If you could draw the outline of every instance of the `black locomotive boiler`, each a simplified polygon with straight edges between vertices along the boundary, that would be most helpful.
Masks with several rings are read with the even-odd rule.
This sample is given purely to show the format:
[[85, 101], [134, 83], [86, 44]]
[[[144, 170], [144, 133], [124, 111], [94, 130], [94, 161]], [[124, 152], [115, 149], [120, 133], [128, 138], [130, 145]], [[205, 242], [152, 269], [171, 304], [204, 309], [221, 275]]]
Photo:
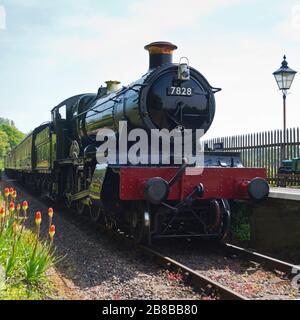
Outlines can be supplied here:
[[[120, 136], [119, 123], [125, 121], [128, 125], [128, 130], [140, 128], [150, 133], [152, 129], [183, 130], [189, 129], [194, 133], [199, 128], [205, 132], [211, 127], [215, 113], [215, 93], [220, 90], [212, 87], [201, 73], [188, 65], [187, 59], [182, 59], [179, 64], [172, 63], [172, 55], [177, 46], [167, 42], [155, 42], [144, 47], [149, 51], [150, 61], [149, 70], [138, 80], [129, 85], [120, 88], [118, 81], [109, 81], [94, 94], [83, 94], [72, 97], [62, 102], [52, 110], [52, 120], [36, 128], [7, 156], [5, 164], [7, 173], [14, 176], [27, 186], [57, 201], [62, 201], [79, 215], [89, 213], [92, 220], [104, 223], [107, 227], [123, 231], [140, 241], [149, 243], [154, 239], [169, 237], [199, 237], [224, 239], [230, 223], [230, 200], [260, 200], [266, 198], [270, 189], [266, 181], [266, 170], [258, 168], [244, 168], [238, 153], [214, 151], [206, 151], [204, 157], [204, 171], [198, 174], [198, 168], [183, 161], [181, 165], [175, 164], [174, 159], [168, 166], [162, 163], [152, 164], [104, 163], [97, 163], [97, 151], [101, 143], [96, 138], [99, 130], [108, 129]], [[187, 169], [194, 170], [194, 174], [187, 174]], [[123, 155], [118, 154], [118, 159]]]

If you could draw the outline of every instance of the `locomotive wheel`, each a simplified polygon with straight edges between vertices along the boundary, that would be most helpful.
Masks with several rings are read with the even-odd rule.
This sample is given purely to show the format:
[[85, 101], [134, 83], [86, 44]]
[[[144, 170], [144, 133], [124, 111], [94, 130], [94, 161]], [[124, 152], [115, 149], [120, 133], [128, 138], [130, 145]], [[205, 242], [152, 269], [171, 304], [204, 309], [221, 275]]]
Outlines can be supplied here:
[[208, 230], [212, 232], [216, 232], [221, 229], [220, 228], [222, 217], [222, 208], [219, 201], [217, 200], [212, 200], [210, 204], [214, 213], [215, 217], [214, 218], [214, 222], [210, 225], [208, 226]]
[[220, 234], [218, 238], [216, 240], [221, 243], [225, 241], [226, 238], [229, 231], [231, 220], [231, 209], [228, 200], [224, 199], [220, 199], [216, 200], [213, 201], [216, 201], [218, 205], [217, 204], [216, 208], [218, 207], [220, 211]]
[[41, 180], [40, 178], [36, 178], [35, 181], [34, 188], [34, 192], [40, 194], [41, 188]]
[[100, 219], [101, 212], [101, 208], [97, 206], [90, 206], [89, 209], [89, 213], [91, 221], [96, 222]]
[[145, 209], [145, 206], [141, 204], [134, 210], [133, 211], [131, 215], [130, 232], [132, 236], [138, 243], [142, 243], [148, 245], [152, 244], [151, 243], [150, 226], [150, 215], [149, 211]]
[[116, 222], [115, 218], [111, 215], [106, 213], [104, 213], [104, 221], [105, 227], [109, 230], [115, 230], [116, 228]]
[[50, 184], [46, 178], [42, 180], [41, 194], [42, 198], [47, 198], [49, 196], [50, 192]]
[[73, 172], [71, 168], [69, 168], [66, 177], [65, 187], [64, 198], [64, 202], [67, 208], [70, 209], [71, 209], [73, 203], [72, 202], [72, 201], [68, 195], [68, 194], [72, 194], [73, 180]]
[[86, 205], [81, 201], [77, 201], [76, 204], [75, 209], [77, 214], [79, 215], [83, 215], [85, 213], [86, 209]]
[[68, 209], [71, 209], [72, 207], [72, 202], [66, 195], [64, 198], [64, 203]]

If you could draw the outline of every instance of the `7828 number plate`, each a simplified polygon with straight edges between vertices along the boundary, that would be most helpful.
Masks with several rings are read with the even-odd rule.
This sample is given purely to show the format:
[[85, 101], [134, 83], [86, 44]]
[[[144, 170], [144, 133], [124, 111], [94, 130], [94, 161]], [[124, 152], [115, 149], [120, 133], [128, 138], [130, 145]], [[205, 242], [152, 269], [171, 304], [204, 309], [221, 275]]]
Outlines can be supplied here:
[[189, 87], [176, 87], [172, 86], [167, 89], [167, 94], [170, 96], [192, 96], [193, 94], [193, 89]]

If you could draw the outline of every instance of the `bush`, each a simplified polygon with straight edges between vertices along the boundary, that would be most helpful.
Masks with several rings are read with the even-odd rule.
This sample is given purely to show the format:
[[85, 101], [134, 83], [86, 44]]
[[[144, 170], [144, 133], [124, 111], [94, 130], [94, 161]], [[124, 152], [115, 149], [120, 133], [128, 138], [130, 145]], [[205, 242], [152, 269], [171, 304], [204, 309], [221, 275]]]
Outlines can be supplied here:
[[3, 193], [2, 199], [0, 199], [0, 299], [4, 292], [13, 292], [18, 296], [16, 289], [24, 290], [24, 285], [31, 287], [43, 285], [46, 279], [46, 271], [51, 267], [55, 265], [58, 261], [54, 253], [53, 240], [56, 226], [52, 225], [53, 209], [49, 209], [49, 222], [50, 226], [48, 240], [44, 241], [40, 241], [40, 229], [42, 218], [41, 213], [37, 212], [35, 217], [36, 227], [35, 233], [25, 228], [25, 223], [28, 218], [28, 204], [25, 200], [22, 205], [15, 206], [17, 195], [15, 190], [6, 188]]
[[240, 205], [235, 205], [235, 209], [232, 216], [231, 228], [231, 232], [233, 236], [234, 239], [241, 241], [246, 241], [250, 240], [251, 231], [250, 228], [249, 214], [247, 209], [247, 205], [245, 204], [238, 204]]

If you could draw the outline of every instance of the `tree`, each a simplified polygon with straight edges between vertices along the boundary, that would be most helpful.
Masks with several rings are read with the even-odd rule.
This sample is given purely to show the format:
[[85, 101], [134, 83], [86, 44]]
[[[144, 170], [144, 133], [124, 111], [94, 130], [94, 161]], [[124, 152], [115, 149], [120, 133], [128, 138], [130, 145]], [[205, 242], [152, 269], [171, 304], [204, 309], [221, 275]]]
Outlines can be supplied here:
[[0, 158], [4, 157], [6, 154], [9, 147], [9, 141], [8, 136], [5, 131], [0, 130]]
[[15, 126], [14, 122], [11, 120], [4, 118], [0, 117], [0, 125], [5, 124], [12, 126]]
[[[6, 134], [8, 138], [8, 142], [11, 149], [13, 148], [20, 143], [20, 141], [26, 136], [14, 126], [12, 121], [9, 121], [9, 123], [5, 122], [1, 124], [0, 125], [0, 130], [6, 133]], [[2, 118], [1, 120], [3, 120]]]

